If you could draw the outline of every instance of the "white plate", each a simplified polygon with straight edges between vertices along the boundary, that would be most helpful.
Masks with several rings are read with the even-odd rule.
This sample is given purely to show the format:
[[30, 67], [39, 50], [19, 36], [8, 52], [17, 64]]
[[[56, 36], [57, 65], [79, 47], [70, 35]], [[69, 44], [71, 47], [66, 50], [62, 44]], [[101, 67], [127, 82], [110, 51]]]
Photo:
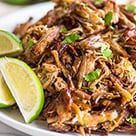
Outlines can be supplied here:
[[[35, 121], [31, 124], [25, 124], [23, 120], [22, 116], [21, 116], [19, 111], [10, 109], [3, 109], [5, 110], [0, 110], [0, 121], [1, 121], [6, 124], [16, 129], [28, 134], [35, 136], [66, 136], [79, 135], [77, 134], [72, 134], [68, 133], [66, 134], [62, 134], [54, 132], [48, 130], [47, 125], [45, 122], [37, 121]], [[37, 20], [46, 14], [47, 12], [48, 11], [54, 7], [53, 3], [49, 2], [44, 4], [39, 4], [23, 9], [22, 10], [15, 13], [14, 13], [2, 18], [0, 18], [0, 29], [3, 29], [8, 31], [12, 31], [17, 24], [24, 22], [30, 17], [34, 17], [34, 20]], [[124, 134], [110, 134], [110, 136], [124, 136]], [[122, 3], [125, 0], [116, 0]], [[127, 135], [125, 136], [129, 136], [131, 135]]]

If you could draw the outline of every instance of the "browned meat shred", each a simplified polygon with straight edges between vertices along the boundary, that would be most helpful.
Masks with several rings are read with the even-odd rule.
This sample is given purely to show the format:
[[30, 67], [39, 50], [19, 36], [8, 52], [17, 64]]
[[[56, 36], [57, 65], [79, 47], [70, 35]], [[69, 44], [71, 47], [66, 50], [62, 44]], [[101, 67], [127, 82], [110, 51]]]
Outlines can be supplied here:
[[[136, 133], [136, 124], [132, 124], [126, 120], [131, 116], [136, 118], [136, 19], [136, 14], [126, 10], [125, 5], [117, 5], [113, 0], [104, 0], [100, 5], [96, 4], [96, 1], [90, 0], [54, 0], [56, 4], [53, 10], [49, 11], [44, 17], [32, 25], [31, 19], [26, 23], [19, 26], [15, 29], [15, 33], [21, 37], [25, 51], [18, 57], [28, 63], [33, 68], [40, 80], [45, 91], [45, 105], [41, 115], [44, 122], [47, 121], [49, 128], [54, 131], [63, 132], [70, 132], [75, 131], [84, 135], [88, 133], [98, 132], [102, 134], [107, 134], [109, 132], [115, 131], [129, 133]], [[109, 12], [112, 12], [112, 18], [109, 24], [106, 24], [105, 17]], [[29, 48], [29, 39], [33, 40], [33, 45]]]

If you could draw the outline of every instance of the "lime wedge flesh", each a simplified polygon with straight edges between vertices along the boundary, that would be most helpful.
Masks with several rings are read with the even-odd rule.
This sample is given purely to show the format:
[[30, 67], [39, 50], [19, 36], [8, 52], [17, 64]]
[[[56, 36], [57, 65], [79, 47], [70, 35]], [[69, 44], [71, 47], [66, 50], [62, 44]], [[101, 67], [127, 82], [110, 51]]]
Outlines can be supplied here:
[[15, 101], [11, 94], [9, 89], [4, 80], [1, 73], [0, 74], [0, 108], [4, 108], [9, 107], [15, 104]]
[[0, 61], [0, 70], [3, 76], [5, 81], [9, 88], [24, 118], [26, 123], [29, 123], [36, 119], [39, 115], [43, 107], [44, 103], [44, 94], [42, 86], [39, 80], [35, 74], [29, 66], [25, 63], [17, 59], [11, 58], [1, 58]]
[[23, 50], [23, 48], [21, 42], [14, 34], [1, 30], [0, 31], [0, 56], [15, 56], [22, 52]]

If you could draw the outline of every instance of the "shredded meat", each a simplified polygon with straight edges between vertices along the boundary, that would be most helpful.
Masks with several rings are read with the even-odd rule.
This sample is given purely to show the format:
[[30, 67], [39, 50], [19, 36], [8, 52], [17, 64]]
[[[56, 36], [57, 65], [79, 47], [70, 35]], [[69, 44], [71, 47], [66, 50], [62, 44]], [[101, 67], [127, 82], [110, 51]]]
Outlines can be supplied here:
[[[24, 52], [18, 57], [26, 62], [33, 68], [40, 80], [45, 91], [45, 105], [42, 112], [42, 117], [43, 121], [47, 121], [48, 125], [51, 130], [62, 132], [76, 131], [84, 135], [87, 133], [102, 132], [106, 134], [109, 132], [116, 131], [128, 133], [136, 133], [136, 124], [127, 121], [127, 118], [132, 117], [136, 118], [136, 19], [136, 13], [132, 11], [128, 11], [125, 7], [125, 5], [119, 5], [111, 0], [103, 0], [102, 2], [93, 0], [53, 0], [56, 4], [53, 10], [49, 11], [44, 17], [32, 25], [31, 19], [25, 23], [17, 26], [15, 33], [21, 37], [24, 47]], [[31, 48], [29, 45], [29, 40], [33, 40], [33, 44]], [[105, 19], [112, 11], [112, 17]]]

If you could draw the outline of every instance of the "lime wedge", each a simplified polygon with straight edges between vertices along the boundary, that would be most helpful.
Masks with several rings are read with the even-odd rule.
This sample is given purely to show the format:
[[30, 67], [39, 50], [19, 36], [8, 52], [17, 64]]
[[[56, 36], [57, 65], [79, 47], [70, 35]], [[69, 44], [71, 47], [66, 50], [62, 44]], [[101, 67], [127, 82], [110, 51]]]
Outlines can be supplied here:
[[26, 123], [30, 123], [38, 117], [43, 107], [44, 103], [44, 95], [43, 88], [39, 80], [35, 74], [29, 66], [25, 63], [17, 59], [13, 58], [9, 58], [5, 57], [0, 59], [0, 70], [4, 79], [10, 90], [22, 114], [24, 118]]
[[11, 56], [15, 56], [19, 54], [23, 51], [23, 48], [20, 39], [19, 41], [19, 37], [18, 39], [14, 34], [1, 30], [0, 31], [0, 56], [5, 56], [3, 55], [8, 56], [6, 55]]
[[0, 74], [0, 108], [4, 108], [9, 107], [15, 104], [15, 101], [10, 92], [9, 89], [4, 80], [1, 73]]
[[29, 4], [32, 0], [4, 0], [4, 2], [6, 2], [10, 4], [14, 4], [19, 5]]

